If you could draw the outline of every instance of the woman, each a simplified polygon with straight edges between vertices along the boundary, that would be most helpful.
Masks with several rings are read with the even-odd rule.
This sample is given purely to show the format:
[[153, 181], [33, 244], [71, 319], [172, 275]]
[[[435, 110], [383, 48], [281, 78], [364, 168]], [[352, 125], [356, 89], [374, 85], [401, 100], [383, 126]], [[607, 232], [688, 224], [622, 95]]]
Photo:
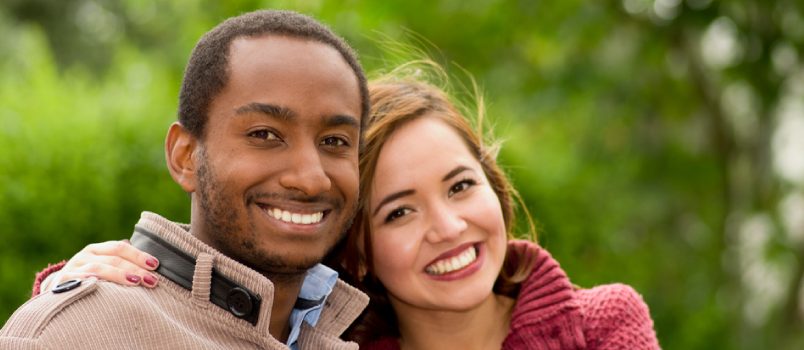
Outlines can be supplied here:
[[[485, 144], [482, 133], [475, 130], [442, 90], [416, 79], [384, 78], [370, 84], [371, 119], [365, 134], [365, 148], [360, 160], [361, 203], [351, 231], [341, 249], [327, 259], [329, 264], [340, 268], [343, 277], [369, 294], [371, 302], [365, 314], [345, 335], [368, 349], [492, 349], [659, 349], [647, 307], [635, 291], [626, 285], [606, 285], [587, 290], [575, 288], [548, 252], [531, 242], [512, 240], [515, 192], [495, 161], [496, 149]], [[128, 245], [109, 242], [87, 247], [70, 261], [49, 283], [90, 274], [119, 283], [155, 286], [156, 279], [148, 271], [156, 267], [152, 258]], [[57, 264], [37, 276], [37, 283], [62, 266]]]

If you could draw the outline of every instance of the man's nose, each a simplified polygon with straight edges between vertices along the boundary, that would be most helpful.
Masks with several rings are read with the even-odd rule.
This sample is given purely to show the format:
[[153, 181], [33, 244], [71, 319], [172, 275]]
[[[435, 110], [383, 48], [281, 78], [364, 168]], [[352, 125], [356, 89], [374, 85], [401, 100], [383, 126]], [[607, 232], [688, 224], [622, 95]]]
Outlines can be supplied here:
[[313, 146], [301, 146], [285, 159], [287, 163], [286, 171], [280, 176], [279, 181], [280, 185], [288, 189], [294, 189], [300, 191], [309, 196], [314, 196], [328, 191], [331, 187], [331, 181], [324, 169], [317, 147]]
[[432, 206], [428, 217], [429, 223], [426, 235], [426, 239], [431, 243], [435, 243], [452, 240], [458, 238], [467, 229], [468, 225], [457, 208], [450, 207], [447, 203], [440, 203]]

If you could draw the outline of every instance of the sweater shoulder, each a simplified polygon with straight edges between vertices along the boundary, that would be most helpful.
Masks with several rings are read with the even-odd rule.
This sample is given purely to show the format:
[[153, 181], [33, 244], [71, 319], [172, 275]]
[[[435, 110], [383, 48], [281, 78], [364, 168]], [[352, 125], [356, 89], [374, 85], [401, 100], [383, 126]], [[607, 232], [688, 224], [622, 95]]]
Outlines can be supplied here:
[[648, 306], [640, 294], [631, 286], [618, 283], [598, 286], [590, 289], [581, 289], [576, 291], [576, 297], [579, 302], [585, 325], [585, 335], [591, 349], [655, 349], [659, 348]]
[[[515, 253], [519, 258], [515, 260], [532, 266], [529, 276], [522, 282], [521, 287], [512, 316], [511, 326], [515, 328], [521, 325], [539, 323], [568, 312], [573, 312], [579, 307], [574, 299], [573, 287], [567, 275], [549, 252], [533, 243], [514, 241], [509, 246], [509, 253]], [[519, 248], [514, 251], [511, 247]]]
[[[149, 292], [143, 288], [132, 288], [105, 281], [89, 278], [80, 281], [80, 285], [73, 282], [65, 282], [59, 286], [66, 285], [74, 288], [58, 288], [54, 291], [45, 292], [31, 299], [17, 309], [0, 332], [0, 339], [26, 339], [44, 346], [50, 345], [65, 348], [74, 346], [81, 347], [80, 342], [101, 337], [100, 333], [118, 336], [134, 324], [130, 320], [144, 321], [153, 317], [153, 308], [143, 307], [149, 301], [142, 296]], [[97, 331], [104, 328], [104, 332]]]
[[590, 289], [578, 289], [575, 294], [581, 306], [585, 318], [589, 321], [602, 321], [613, 319], [627, 321], [648, 321], [650, 320], [648, 307], [641, 295], [632, 287], [625, 284], [616, 283], [598, 286]]
[[14, 312], [0, 332], [0, 337], [6, 338], [29, 339], [36, 339], [58, 318], [65, 313], [82, 312], [70, 307], [83, 299], [91, 296], [96, 291], [98, 282], [95, 278], [81, 281], [68, 281], [59, 286], [66, 286], [57, 292], [49, 292], [40, 294], [27, 301]]

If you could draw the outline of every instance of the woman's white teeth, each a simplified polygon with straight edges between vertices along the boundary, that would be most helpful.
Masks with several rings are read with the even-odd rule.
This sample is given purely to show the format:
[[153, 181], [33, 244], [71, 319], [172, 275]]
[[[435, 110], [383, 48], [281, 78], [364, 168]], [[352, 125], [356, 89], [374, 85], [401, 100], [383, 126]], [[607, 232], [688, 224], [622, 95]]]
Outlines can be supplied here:
[[275, 208], [266, 210], [268, 214], [278, 220], [290, 223], [301, 224], [315, 224], [321, 221], [323, 217], [323, 212], [320, 212], [309, 214], [292, 213], [288, 211]]
[[426, 273], [433, 275], [440, 275], [459, 270], [467, 266], [476, 260], [477, 256], [476, 250], [474, 246], [471, 246], [458, 255], [445, 259], [440, 260], [426, 267]]

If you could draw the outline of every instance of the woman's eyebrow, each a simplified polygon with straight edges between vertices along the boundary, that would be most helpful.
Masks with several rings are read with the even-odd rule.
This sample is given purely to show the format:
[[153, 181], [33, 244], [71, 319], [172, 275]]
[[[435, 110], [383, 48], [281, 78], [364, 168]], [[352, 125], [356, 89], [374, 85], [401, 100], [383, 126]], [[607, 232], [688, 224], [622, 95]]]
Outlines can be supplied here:
[[467, 171], [475, 171], [471, 168], [463, 165], [458, 165], [458, 166], [449, 172], [443, 177], [442, 182], [445, 182], [449, 180], [462, 172]]
[[409, 189], [393, 193], [385, 197], [379, 204], [371, 216], [376, 216], [380, 209], [385, 205], [397, 199], [415, 194], [415, 190]]

